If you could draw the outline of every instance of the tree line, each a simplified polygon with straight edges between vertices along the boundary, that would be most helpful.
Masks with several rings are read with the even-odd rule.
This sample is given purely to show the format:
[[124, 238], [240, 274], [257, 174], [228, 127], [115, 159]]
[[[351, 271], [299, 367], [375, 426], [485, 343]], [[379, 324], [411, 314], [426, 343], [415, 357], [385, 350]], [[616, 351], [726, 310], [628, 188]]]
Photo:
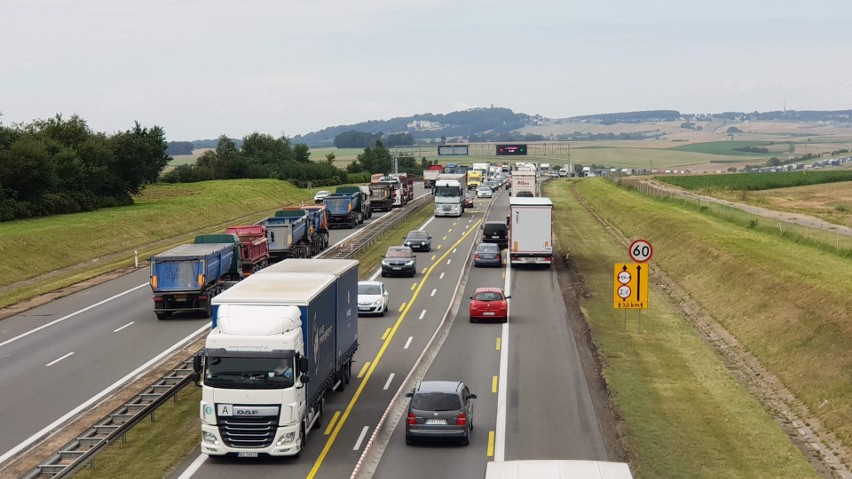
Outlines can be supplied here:
[[236, 142], [224, 135], [220, 136], [215, 149], [206, 151], [192, 164], [181, 165], [162, 176], [164, 182], [179, 183], [226, 179], [249, 178], [272, 178], [288, 181], [299, 187], [306, 187], [309, 181], [313, 186], [332, 186], [345, 183], [369, 182], [369, 174], [357, 174], [344, 171], [334, 166], [334, 156], [332, 152], [324, 159], [316, 162], [311, 160], [309, 147], [303, 143], [293, 145], [285, 135], [278, 138], [255, 132], [241, 140], [242, 147], [238, 148]]
[[0, 221], [94, 210], [103, 207], [132, 204], [132, 195], [136, 194], [148, 183], [155, 182], [163, 169], [171, 159], [166, 153], [167, 146], [163, 129], [157, 126], [146, 128], [137, 123], [131, 129], [111, 134], [93, 132], [77, 114], [65, 119], [60, 114], [52, 118], [8, 126], [0, 125]]

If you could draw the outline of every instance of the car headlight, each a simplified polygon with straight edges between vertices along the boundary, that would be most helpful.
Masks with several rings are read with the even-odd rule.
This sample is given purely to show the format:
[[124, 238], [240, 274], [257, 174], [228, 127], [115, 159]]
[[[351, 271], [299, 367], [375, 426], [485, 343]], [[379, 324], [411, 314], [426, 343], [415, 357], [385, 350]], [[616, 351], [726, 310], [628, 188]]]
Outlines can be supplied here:
[[376, 300], [373, 303], [374, 306], [377, 306], [382, 304], [383, 300], [384, 299], [380, 298]]
[[389, 265], [389, 264], [388, 260], [384, 260], [383, 258], [382, 263], [382, 265]]
[[294, 441], [295, 437], [295, 432], [288, 432], [290, 433], [283, 434], [277, 442], [275, 446], [279, 446], [292, 443]]
[[218, 439], [217, 439], [216, 435], [212, 433], [207, 431], [203, 431], [202, 434], [202, 439], [204, 443], [215, 445], [219, 445]]
[[408, 260], [410, 261], [406, 261], [405, 265], [408, 266], [414, 265], [415, 260]]

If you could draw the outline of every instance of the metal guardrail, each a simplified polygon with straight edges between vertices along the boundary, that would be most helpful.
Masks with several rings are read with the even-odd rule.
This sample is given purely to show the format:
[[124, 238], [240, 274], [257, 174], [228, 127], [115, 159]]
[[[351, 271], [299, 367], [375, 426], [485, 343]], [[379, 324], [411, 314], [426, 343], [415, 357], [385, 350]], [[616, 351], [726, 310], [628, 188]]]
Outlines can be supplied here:
[[66, 444], [34, 468], [21, 477], [27, 479], [45, 476], [56, 478], [69, 477], [87, 464], [93, 464], [94, 458], [103, 448], [119, 439], [126, 441], [126, 432], [146, 417], [153, 416], [155, 410], [166, 401], [177, 394], [192, 378], [192, 362], [191, 358], [164, 376], [127, 402], [114, 410], [80, 435]]
[[[66, 444], [43, 461], [23, 475], [21, 479], [34, 479], [40, 477], [49, 477], [57, 479], [69, 477], [87, 465], [94, 465], [94, 459], [105, 447], [119, 439], [125, 441], [127, 432], [146, 417], [154, 415], [157, 408], [170, 398], [175, 397], [180, 390], [192, 381], [192, 357], [201, 351], [196, 351], [178, 366], [124, 404], [102, 418], [82, 434]], [[371, 246], [380, 238], [399, 223], [432, 203], [432, 194], [426, 194], [415, 199], [405, 208], [393, 210], [356, 233], [347, 245], [341, 244], [342, 248], [328, 249], [315, 257], [320, 258], [348, 259], [355, 257]]]

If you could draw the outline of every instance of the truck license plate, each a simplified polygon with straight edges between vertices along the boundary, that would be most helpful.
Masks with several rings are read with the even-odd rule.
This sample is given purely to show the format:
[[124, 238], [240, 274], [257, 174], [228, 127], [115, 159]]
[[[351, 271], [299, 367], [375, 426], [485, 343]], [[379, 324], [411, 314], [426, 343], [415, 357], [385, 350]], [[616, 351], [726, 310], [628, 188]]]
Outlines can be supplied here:
[[175, 301], [186, 301], [187, 299], [187, 295], [177, 295], [174, 297]]
[[246, 458], [256, 458], [258, 457], [258, 453], [256, 452], [239, 452], [237, 457]]

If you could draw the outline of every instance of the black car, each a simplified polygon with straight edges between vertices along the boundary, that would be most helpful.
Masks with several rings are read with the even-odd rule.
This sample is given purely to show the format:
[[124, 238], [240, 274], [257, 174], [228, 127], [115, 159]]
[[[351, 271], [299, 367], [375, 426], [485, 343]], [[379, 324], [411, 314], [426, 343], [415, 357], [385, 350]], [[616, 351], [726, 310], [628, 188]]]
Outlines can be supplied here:
[[497, 221], [488, 221], [482, 227], [482, 243], [493, 243], [497, 244], [502, 248], [508, 248], [508, 228], [505, 222]]
[[411, 444], [417, 439], [458, 439], [464, 445], [469, 444], [473, 423], [472, 419], [473, 405], [471, 400], [477, 398], [462, 381], [422, 381], [410, 392], [406, 393], [406, 397], [411, 399], [409, 405], [405, 431], [406, 443]]
[[382, 277], [398, 274], [414, 277], [416, 272], [416, 258], [411, 248], [406, 246], [391, 246], [383, 257], [381, 265], [381, 273]]
[[403, 245], [409, 247], [415, 251], [424, 251], [428, 252], [431, 251], [431, 240], [432, 238], [427, 231], [421, 230], [411, 230], [404, 239]]

